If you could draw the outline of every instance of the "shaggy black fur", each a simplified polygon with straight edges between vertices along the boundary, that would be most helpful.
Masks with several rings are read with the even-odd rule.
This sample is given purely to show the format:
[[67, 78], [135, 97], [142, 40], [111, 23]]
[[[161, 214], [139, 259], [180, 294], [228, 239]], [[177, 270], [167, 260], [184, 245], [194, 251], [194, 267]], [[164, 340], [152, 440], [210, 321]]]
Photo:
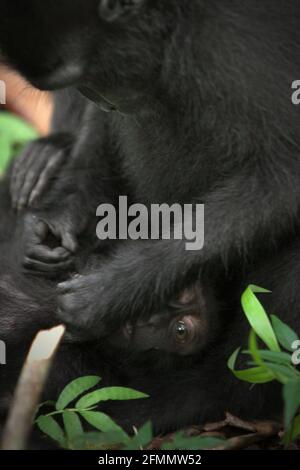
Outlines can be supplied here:
[[[149, 392], [152, 398], [135, 406], [135, 422], [152, 417], [158, 429], [167, 429], [220, 416], [224, 408], [247, 415], [266, 414], [280, 405], [273, 387], [249, 389], [246, 385], [236, 383], [226, 368], [226, 359], [235, 347], [245, 340], [248, 328], [233, 300], [227, 304], [228, 284], [237, 285], [237, 295], [251, 278], [276, 292], [268, 299], [271, 308], [299, 327], [298, 287], [299, 253], [297, 246], [287, 248], [299, 230], [300, 172], [300, 112], [291, 102], [291, 82], [300, 77], [299, 47], [300, 43], [300, 5], [298, 0], [180, 0], [138, 0], [131, 3], [115, 0], [113, 11], [108, 11], [105, 0], [63, 0], [59, 3], [39, 0], [1, 0], [0, 47], [3, 57], [32, 83], [42, 89], [54, 90], [55, 108], [52, 133], [56, 134], [53, 164], [56, 169], [57, 153], [66, 155], [66, 162], [55, 179], [51, 168], [41, 169], [35, 158], [27, 162], [28, 174], [16, 166], [10, 183], [14, 204], [21, 209], [27, 204], [33, 205], [20, 214], [13, 241], [2, 247], [10, 267], [3, 274], [0, 302], [2, 318], [19, 324], [14, 335], [20, 345], [19, 327], [28, 338], [36, 327], [59, 319], [67, 323], [73, 336], [84, 335], [92, 342], [90, 347], [69, 345], [61, 367], [57, 367], [51, 385], [58, 388], [71, 377], [90, 370], [101, 373], [110, 364], [118, 380]], [[118, 358], [119, 372], [110, 349], [103, 347], [107, 337], [129, 320], [148, 319], [156, 312], [164, 311], [181, 290], [195, 282], [207, 285], [209, 279], [212, 287], [221, 285], [219, 315], [221, 332], [200, 355], [182, 358], [150, 352], [142, 355], [142, 361], [124, 354]], [[95, 238], [96, 208], [102, 202], [115, 202], [120, 194], [128, 196], [131, 203], [205, 203], [206, 223], [205, 248], [200, 252], [186, 252], [184, 241], [128, 241], [105, 245]], [[38, 283], [32, 277], [17, 279], [21, 264], [29, 272], [55, 279]], [[262, 256], [270, 259], [271, 265], [249, 275]], [[14, 215], [2, 202], [3, 224]], [[41, 155], [49, 155], [49, 142], [38, 143]], [[24, 295], [29, 297], [27, 314], [23, 311]], [[55, 284], [60, 279], [68, 281], [60, 285], [57, 298]], [[70, 279], [70, 272], [79, 272], [82, 276]], [[51, 187], [41, 195], [46, 184]], [[59, 318], [50, 317], [56, 310]], [[8, 339], [12, 330], [8, 323]], [[7, 238], [7, 227], [2, 236]]]

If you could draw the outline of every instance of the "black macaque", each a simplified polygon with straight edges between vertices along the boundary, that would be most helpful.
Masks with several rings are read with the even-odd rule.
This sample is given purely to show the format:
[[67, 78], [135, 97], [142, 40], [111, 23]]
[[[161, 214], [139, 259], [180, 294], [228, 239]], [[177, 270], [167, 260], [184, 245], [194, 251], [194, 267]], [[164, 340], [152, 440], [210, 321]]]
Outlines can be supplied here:
[[[8, 191], [2, 188], [3, 249], [10, 267], [3, 271], [4, 281], [10, 271], [12, 287], [20, 275], [20, 292], [31, 297], [39, 308], [31, 308], [25, 320], [17, 295], [10, 297], [6, 282], [0, 294], [1, 323], [8, 339], [13, 335], [21, 345], [36, 326], [63, 320], [69, 327], [70, 342], [62, 352], [52, 378], [47, 394], [51, 396], [71, 378], [87, 371], [99, 372], [107, 381], [113, 380], [148, 392], [152, 398], [132, 406], [121, 404], [112, 411], [123, 422], [138, 425], [151, 418], [157, 430], [164, 431], [208, 419], [220, 418], [225, 408], [245, 416], [267, 416], [280, 409], [279, 391], [273, 385], [250, 390], [246, 384], [238, 384], [227, 369], [226, 360], [235, 348], [246, 341], [249, 327], [237, 307], [239, 295], [249, 280], [275, 291], [266, 300], [270, 308], [299, 329], [298, 285], [299, 247], [291, 241], [299, 233], [300, 169], [300, 113], [291, 101], [290, 84], [300, 76], [298, 52], [300, 41], [300, 5], [298, 0], [275, 1], [271, 0], [134, 0], [62, 0], [58, 2], [34, 0], [1, 0], [0, 49], [3, 59], [37, 87], [54, 92], [55, 106], [52, 139], [58, 139], [50, 161], [57, 174], [47, 167], [43, 170], [35, 151], [22, 158], [30, 172], [25, 175], [16, 165], [11, 186], [13, 205], [20, 209], [16, 226], [8, 237], [8, 225], [14, 226], [16, 215], [3, 202], [8, 200]], [[205, 203], [205, 245], [202, 251], [185, 251], [185, 240], [165, 240], [100, 242], [96, 237], [96, 207], [103, 202], [116, 202], [119, 195], [127, 195], [131, 203]], [[172, 331], [185, 336], [188, 326], [199, 341], [183, 352], [165, 332], [179, 312], [171, 307], [181, 293], [197, 285], [205, 310], [203, 326], [195, 320], [194, 310], [183, 312], [189, 323], [176, 324]], [[125, 339], [126, 353], [117, 354], [115, 344], [121, 336]], [[17, 330], [12, 330], [9, 322], [20, 317]], [[167, 322], [158, 320], [167, 312], [174, 312]], [[157, 326], [152, 341], [148, 329]], [[77, 334], [86, 343], [75, 343]], [[142, 343], [151, 349], [139, 352]], [[28, 278], [20, 274], [22, 265]], [[43, 302], [53, 294], [53, 302]], [[159, 347], [163, 337], [167, 344]]]
[[[76, 341], [73, 335], [68, 334], [58, 354], [45, 390], [44, 400], [55, 399], [64, 386], [72, 379], [89, 374], [101, 375], [103, 385], [129, 386], [148, 393], [151, 398], [135, 402], [106, 404], [100, 408], [108, 413], [128, 431], [134, 426], [138, 427], [149, 420], [153, 421], [155, 432], [163, 433], [190, 425], [221, 419], [227, 410], [245, 418], [256, 418], [279, 417], [282, 406], [280, 385], [275, 383], [253, 388], [235, 379], [227, 367], [227, 359], [236, 348], [247, 344], [250, 326], [238, 306], [241, 292], [236, 281], [235, 287], [230, 283], [222, 286], [229, 291], [228, 302], [216, 305], [215, 292], [210, 292], [209, 283], [187, 290], [164, 312], [151, 316], [148, 322], [127, 324], [106, 338], [89, 341]], [[3, 423], [21, 364], [32, 338], [38, 329], [55, 325], [58, 320], [56, 315], [57, 303], [55, 282], [30, 276], [17, 275], [13, 262], [14, 252], [10, 249], [11, 243], [7, 243], [1, 256], [0, 300], [1, 310], [1, 336], [7, 345], [8, 365], [1, 368], [0, 383], [0, 415]], [[300, 274], [300, 255], [299, 242], [294, 242], [278, 257], [265, 260], [261, 267], [244, 279], [245, 285], [254, 281], [273, 290], [272, 294], [262, 296], [261, 300], [270, 312], [280, 312], [282, 318], [299, 332], [299, 290], [297, 280]], [[31, 444], [34, 448], [47, 445], [35, 437]], [[295, 278], [291, 281], [290, 272], [295, 273]], [[245, 362], [240, 362], [240, 366], [245, 368]], [[201, 293], [204, 287], [206, 296]]]
[[[35, 210], [35, 217], [27, 217], [27, 233], [40, 232], [25, 245], [24, 264], [28, 270], [57, 274], [64, 266], [68, 268], [79, 237], [88, 226], [94, 238], [93, 257], [76, 278], [59, 285], [60, 316], [66, 323], [84, 329], [92, 336], [101, 337], [133, 318], [145, 318], [167, 306], [176, 294], [208, 270], [218, 273], [236, 266], [236, 260], [255, 260], [262, 250], [274, 250], [279, 241], [298, 225], [300, 165], [299, 152], [299, 112], [290, 100], [290, 85], [300, 72], [297, 54], [300, 35], [297, 20], [300, 16], [300, 6], [296, 0], [287, 2], [226, 0], [221, 4], [217, 1], [138, 0], [133, 2], [100, 0], [80, 1], [65, 0], [58, 5], [33, 0], [25, 2], [2, 0], [2, 12], [0, 45], [2, 55], [30, 81], [42, 89], [70, 88], [58, 93], [54, 131], [65, 134], [69, 126], [72, 149], [60, 177]], [[96, 236], [94, 229], [96, 207], [106, 201], [114, 202], [120, 194], [128, 196], [130, 201], [149, 205], [155, 203], [205, 203], [205, 245], [202, 251], [186, 251], [185, 240], [154, 240], [114, 244], [113, 254], [104, 260], [95, 253]], [[30, 183], [25, 179], [25, 186], [13, 185], [13, 198], [22, 207]], [[43, 242], [47, 230], [53, 233], [64, 249], [55, 253]], [[75, 88], [97, 103], [101, 108], [79, 98]], [[71, 116], [77, 100], [80, 111]], [[43, 171], [38, 187], [44, 185]]]

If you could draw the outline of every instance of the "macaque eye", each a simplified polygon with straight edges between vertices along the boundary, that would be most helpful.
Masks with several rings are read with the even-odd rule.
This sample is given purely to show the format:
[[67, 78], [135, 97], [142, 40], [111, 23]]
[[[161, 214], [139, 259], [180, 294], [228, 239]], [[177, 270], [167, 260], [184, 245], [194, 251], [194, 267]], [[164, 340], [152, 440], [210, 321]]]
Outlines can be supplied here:
[[191, 316], [186, 316], [176, 321], [173, 326], [173, 335], [175, 340], [177, 344], [189, 344], [194, 339], [197, 332], [197, 326], [193, 317]]
[[188, 336], [188, 330], [187, 326], [184, 321], [178, 321], [175, 325], [174, 329], [175, 331], [176, 340], [180, 342], [183, 341], [185, 341], [187, 336]]

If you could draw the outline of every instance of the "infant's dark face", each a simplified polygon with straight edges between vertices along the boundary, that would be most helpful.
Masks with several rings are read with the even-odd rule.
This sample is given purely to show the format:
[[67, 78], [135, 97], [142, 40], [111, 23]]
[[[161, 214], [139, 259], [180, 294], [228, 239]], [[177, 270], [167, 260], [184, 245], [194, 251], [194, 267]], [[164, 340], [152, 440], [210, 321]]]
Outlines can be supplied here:
[[145, 321], [140, 320], [135, 323], [128, 323], [111, 338], [111, 343], [117, 347], [128, 348], [137, 351], [164, 351], [182, 356], [186, 356], [195, 354], [204, 349], [212, 337], [212, 333], [215, 329], [213, 324], [215, 316], [208, 314], [207, 306], [204, 301], [200, 290], [194, 288], [185, 290], [179, 297], [176, 303], [170, 306], [169, 311], [159, 313], [152, 316], [149, 320]]

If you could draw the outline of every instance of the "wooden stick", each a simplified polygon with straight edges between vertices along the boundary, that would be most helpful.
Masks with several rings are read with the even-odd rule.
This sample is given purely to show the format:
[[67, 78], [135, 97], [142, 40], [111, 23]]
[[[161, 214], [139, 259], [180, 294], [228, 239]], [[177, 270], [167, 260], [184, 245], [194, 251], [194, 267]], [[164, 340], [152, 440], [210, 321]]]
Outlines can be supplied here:
[[29, 437], [39, 401], [49, 373], [50, 368], [56, 352], [65, 332], [65, 326], [59, 326], [50, 330], [39, 332], [32, 345], [19, 378], [9, 416], [4, 430], [2, 444], [1, 446], [2, 450], [22, 450], [26, 449], [27, 442]]

